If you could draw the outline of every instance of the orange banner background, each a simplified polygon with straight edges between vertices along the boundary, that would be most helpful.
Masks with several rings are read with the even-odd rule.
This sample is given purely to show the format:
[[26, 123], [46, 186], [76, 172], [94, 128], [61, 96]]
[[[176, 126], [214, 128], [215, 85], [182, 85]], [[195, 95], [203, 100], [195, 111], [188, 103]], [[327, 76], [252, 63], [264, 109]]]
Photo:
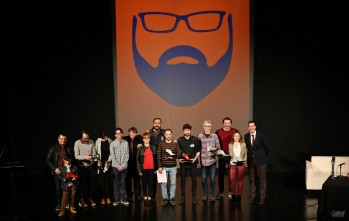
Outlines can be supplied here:
[[[162, 128], [171, 128], [175, 139], [182, 135], [182, 125], [187, 122], [193, 126], [192, 134], [196, 135], [202, 131], [202, 122], [207, 119], [212, 121], [214, 131], [222, 126], [222, 119], [227, 116], [232, 118], [234, 127], [244, 132], [247, 128], [247, 122], [251, 116], [250, 103], [250, 26], [249, 1], [225, 1], [221, 0], [209, 1], [195, 1], [173, 0], [166, 1], [122, 0], [116, 0], [116, 79], [117, 113], [118, 125], [126, 131], [129, 127], [134, 126], [138, 128], [139, 133], [143, 133], [147, 129], [152, 128], [152, 121], [154, 117], [160, 117], [163, 121]], [[137, 26], [136, 41], [140, 54], [146, 58], [148, 63], [154, 68], [158, 65], [160, 55], [166, 50], [177, 45], [188, 45], [199, 49], [206, 57], [208, 66], [213, 65], [226, 50], [229, 43], [229, 31], [227, 27], [227, 18], [230, 13], [232, 15], [233, 27], [233, 46], [231, 63], [227, 74], [222, 82], [211, 92], [200, 101], [190, 106], [178, 106], [171, 104], [163, 99], [146, 85], [139, 76], [136, 69], [132, 46], [132, 27], [133, 17], [137, 17]], [[185, 15], [196, 11], [218, 10], [226, 12], [221, 28], [217, 31], [207, 33], [203, 39], [201, 33], [190, 32], [183, 21], [179, 22], [176, 31], [166, 35], [147, 33], [142, 27], [138, 13], [156, 11], [167, 12], [179, 15]], [[178, 58], [187, 63], [193, 62], [187, 58]]]

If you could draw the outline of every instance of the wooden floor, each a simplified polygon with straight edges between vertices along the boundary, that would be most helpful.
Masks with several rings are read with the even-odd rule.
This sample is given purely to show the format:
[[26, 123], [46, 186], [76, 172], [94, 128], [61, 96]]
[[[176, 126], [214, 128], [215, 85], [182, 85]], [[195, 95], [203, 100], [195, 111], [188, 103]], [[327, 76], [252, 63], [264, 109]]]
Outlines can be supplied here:
[[[79, 209], [77, 214], [71, 216], [68, 212], [64, 218], [58, 218], [54, 210], [55, 206], [54, 185], [51, 177], [44, 177], [40, 179], [38, 175], [23, 173], [17, 174], [7, 181], [8, 186], [1, 189], [1, 194], [10, 200], [4, 201], [2, 199], [1, 208], [0, 220], [67, 220], [86, 221], [121, 220], [164, 221], [187, 220], [210, 221], [214, 220], [225, 221], [255, 220], [262, 221], [269, 221], [273, 220], [282, 221], [290, 220], [294, 221], [309, 220], [317, 220], [317, 192], [305, 192], [304, 178], [304, 174], [295, 174], [273, 173], [269, 172], [267, 176], [267, 201], [265, 206], [248, 204], [249, 190], [249, 176], [247, 173], [244, 179], [244, 187], [241, 205], [230, 202], [227, 195], [228, 185], [228, 176], [225, 177], [225, 184], [226, 193], [223, 200], [212, 203], [204, 203], [201, 201], [202, 195], [201, 176], [197, 176], [198, 186], [198, 196], [199, 202], [196, 206], [191, 204], [191, 193], [187, 194], [186, 204], [182, 205], [178, 204], [180, 193], [180, 177], [177, 177], [176, 206], [167, 205], [162, 207], [161, 202], [161, 193], [160, 184], [158, 184], [156, 202], [154, 206], [144, 206], [142, 202], [135, 201], [131, 202], [129, 206], [119, 205], [115, 207], [98, 205], [94, 208], [89, 208]], [[189, 176], [187, 179], [187, 192], [191, 189], [191, 184]], [[218, 178], [216, 175], [216, 188], [215, 197], [218, 192]], [[14, 181], [16, 188], [11, 188]]]

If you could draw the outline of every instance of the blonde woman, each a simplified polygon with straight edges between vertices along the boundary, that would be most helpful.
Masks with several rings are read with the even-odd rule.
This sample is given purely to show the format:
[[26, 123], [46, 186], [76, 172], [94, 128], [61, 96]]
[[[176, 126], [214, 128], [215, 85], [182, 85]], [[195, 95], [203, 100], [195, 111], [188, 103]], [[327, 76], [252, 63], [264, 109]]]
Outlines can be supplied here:
[[[239, 203], [241, 202], [241, 196], [243, 189], [243, 180], [245, 173], [245, 172], [247, 165], [247, 149], [246, 144], [243, 140], [243, 136], [239, 132], [235, 132], [232, 136], [231, 142], [229, 144], [229, 154], [231, 157], [229, 170], [230, 190], [229, 198]], [[236, 192], [236, 180], [237, 182], [237, 195]]]

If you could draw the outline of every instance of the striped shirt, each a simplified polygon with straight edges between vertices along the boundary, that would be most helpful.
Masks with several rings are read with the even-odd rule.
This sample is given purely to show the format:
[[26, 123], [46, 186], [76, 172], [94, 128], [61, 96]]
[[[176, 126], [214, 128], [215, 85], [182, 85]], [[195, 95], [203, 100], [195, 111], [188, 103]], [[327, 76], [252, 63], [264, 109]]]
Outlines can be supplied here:
[[[180, 151], [181, 153], [179, 146], [177, 142], [166, 143], [165, 141], [161, 141], [159, 145], [157, 155], [158, 153], [158, 167], [173, 167], [177, 165], [177, 162], [176, 160], [179, 156], [180, 158]], [[171, 151], [174, 155], [172, 156], [166, 151], [167, 149]]]

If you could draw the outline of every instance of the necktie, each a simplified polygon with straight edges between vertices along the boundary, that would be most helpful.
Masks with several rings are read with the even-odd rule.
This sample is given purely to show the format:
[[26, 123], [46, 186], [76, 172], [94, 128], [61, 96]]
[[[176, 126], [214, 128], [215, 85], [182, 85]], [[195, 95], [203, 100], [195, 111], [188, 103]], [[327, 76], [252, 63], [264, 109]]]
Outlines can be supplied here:
[[252, 137], [252, 147], [254, 147], [255, 143], [255, 138], [253, 134], [251, 135]]
[[255, 144], [255, 137], [252, 133], [251, 135], [252, 137], [251, 141], [252, 145], [252, 164], [255, 165], [254, 152], [255, 146], [254, 148]]
[[131, 139], [130, 147], [131, 153], [132, 156], [133, 154], [133, 139]]

